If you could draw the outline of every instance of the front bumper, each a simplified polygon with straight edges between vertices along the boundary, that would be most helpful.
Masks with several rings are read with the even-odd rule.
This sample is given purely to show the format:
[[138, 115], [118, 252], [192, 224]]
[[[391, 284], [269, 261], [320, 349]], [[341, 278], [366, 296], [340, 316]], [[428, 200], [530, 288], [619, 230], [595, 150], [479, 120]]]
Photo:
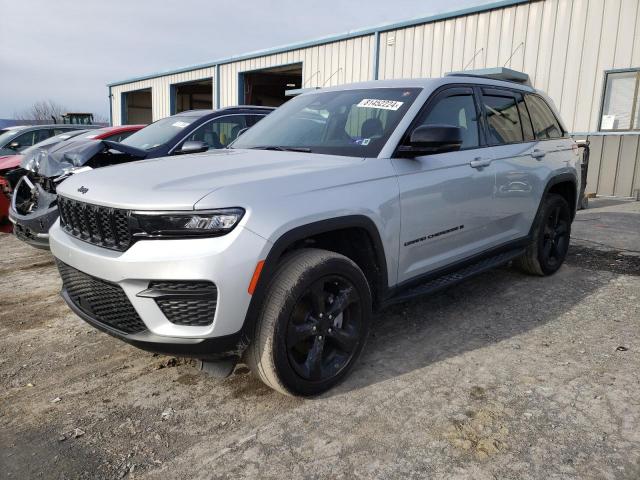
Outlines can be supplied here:
[[48, 231], [58, 218], [58, 210], [56, 206], [43, 211], [38, 211], [29, 215], [19, 215], [12, 204], [9, 209], [9, 219], [14, 224], [13, 231], [17, 238], [36, 248], [45, 249], [49, 249], [49, 236]]
[[[110, 250], [92, 245], [69, 235], [56, 222], [50, 231], [50, 249], [58, 260], [88, 275], [111, 283], [120, 287], [146, 327], [145, 331], [129, 334], [113, 329], [93, 318], [76, 305], [64, 289], [62, 295], [75, 313], [95, 327], [142, 349], [167, 354], [205, 358], [224, 352], [236, 352], [242, 347], [242, 330], [251, 297], [247, 290], [257, 262], [265, 257], [270, 247], [270, 243], [252, 232], [239, 226], [227, 235], [215, 238], [138, 241], [124, 252]], [[210, 325], [193, 326], [177, 325], [169, 321], [153, 298], [139, 295], [149, 288], [150, 281], [210, 281], [217, 287], [217, 304], [213, 321]]]

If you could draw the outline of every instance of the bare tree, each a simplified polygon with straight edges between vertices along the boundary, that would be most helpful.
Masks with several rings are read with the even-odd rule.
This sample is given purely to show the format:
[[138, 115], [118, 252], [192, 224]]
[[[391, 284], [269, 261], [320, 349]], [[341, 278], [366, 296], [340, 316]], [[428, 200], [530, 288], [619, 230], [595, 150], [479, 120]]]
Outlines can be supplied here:
[[50, 99], [48, 100], [43, 100], [35, 102], [32, 106], [20, 112], [14, 114], [15, 119], [22, 120], [53, 121], [52, 117], [56, 117], [56, 121], [60, 121], [62, 114], [66, 113], [69, 110], [64, 106], [59, 104]]

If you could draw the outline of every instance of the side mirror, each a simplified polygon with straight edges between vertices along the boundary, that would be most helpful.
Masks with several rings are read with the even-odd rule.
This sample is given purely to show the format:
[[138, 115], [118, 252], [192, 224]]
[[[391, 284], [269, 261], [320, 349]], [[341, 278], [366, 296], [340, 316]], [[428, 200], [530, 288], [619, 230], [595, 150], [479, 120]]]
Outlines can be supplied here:
[[463, 142], [461, 127], [446, 125], [423, 125], [414, 129], [410, 135], [409, 141], [398, 147], [398, 151], [402, 157], [414, 157], [431, 154], [442, 153], [459, 150]]
[[10, 149], [17, 150], [20, 148], [20, 143], [16, 141], [12, 141], [8, 146]]
[[181, 149], [175, 153], [183, 154], [200, 153], [209, 150], [209, 145], [202, 141], [198, 141], [190, 140], [192, 141], [187, 141], [182, 145]]

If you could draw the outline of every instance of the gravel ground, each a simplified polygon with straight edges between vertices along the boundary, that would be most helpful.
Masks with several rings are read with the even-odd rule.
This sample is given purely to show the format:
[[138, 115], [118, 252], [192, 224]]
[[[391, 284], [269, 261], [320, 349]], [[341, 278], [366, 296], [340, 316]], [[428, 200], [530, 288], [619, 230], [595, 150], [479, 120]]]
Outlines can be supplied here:
[[0, 478], [134, 478], [145, 479], [188, 478], [281, 478], [614, 479], [640, 479], [640, 258], [626, 242], [624, 251], [603, 247], [603, 242], [576, 241], [566, 265], [553, 278], [531, 278], [507, 267], [476, 278], [440, 294], [398, 305], [377, 315], [371, 337], [361, 361], [348, 380], [321, 398], [310, 400], [286, 398], [265, 387], [242, 366], [229, 379], [218, 381], [196, 370], [190, 362], [141, 352], [93, 329], [71, 313], [58, 295], [60, 284], [51, 255], [23, 245], [10, 235], [1, 235], [0, 248]]

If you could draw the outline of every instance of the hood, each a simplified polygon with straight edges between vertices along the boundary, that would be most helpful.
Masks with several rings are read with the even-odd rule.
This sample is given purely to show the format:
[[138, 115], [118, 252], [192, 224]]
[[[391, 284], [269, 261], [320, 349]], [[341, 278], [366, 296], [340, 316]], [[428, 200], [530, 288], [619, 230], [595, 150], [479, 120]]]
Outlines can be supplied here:
[[148, 153], [136, 148], [126, 146], [115, 142], [104, 140], [82, 139], [68, 142], [61, 142], [47, 149], [35, 149], [25, 154], [21, 165], [24, 169], [33, 171], [41, 176], [50, 178], [59, 176], [69, 171], [83, 166], [96, 156], [107, 149], [116, 150], [129, 155], [134, 158], [144, 158]]
[[[107, 167], [74, 175], [59, 185], [58, 193], [77, 200], [116, 208], [158, 210], [191, 210], [202, 199], [213, 192], [221, 190], [248, 190], [265, 195], [272, 194], [286, 194], [285, 189], [292, 190], [315, 188], [315, 184], [325, 178], [327, 182], [349, 181], [350, 175], [345, 173], [336, 175], [332, 171], [362, 164], [363, 159], [359, 158], [292, 152], [226, 149], [191, 155], [166, 157]], [[308, 175], [325, 170], [329, 176]], [[227, 207], [238, 206], [243, 202], [236, 200], [237, 205], [223, 205]]]

